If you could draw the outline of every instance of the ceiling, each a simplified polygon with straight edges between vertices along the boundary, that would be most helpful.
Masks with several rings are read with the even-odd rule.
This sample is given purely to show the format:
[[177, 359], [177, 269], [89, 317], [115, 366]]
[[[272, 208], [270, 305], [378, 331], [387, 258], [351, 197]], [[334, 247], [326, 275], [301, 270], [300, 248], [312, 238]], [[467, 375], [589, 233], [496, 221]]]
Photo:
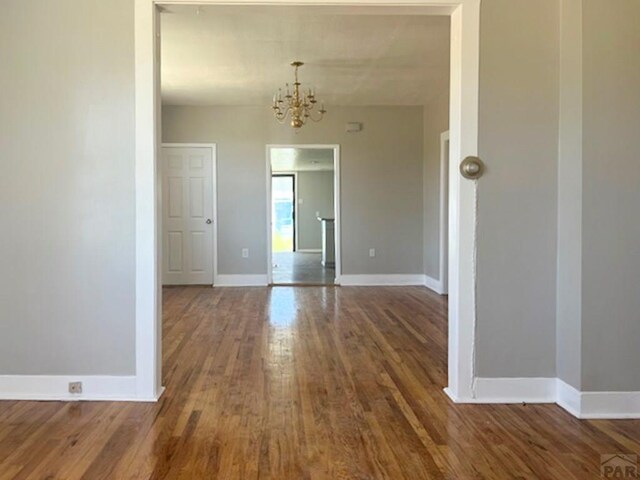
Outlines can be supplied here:
[[449, 66], [449, 16], [429, 15], [347, 14], [335, 8], [287, 7], [204, 7], [174, 6], [163, 7], [161, 31], [162, 97], [165, 105], [269, 105], [275, 91], [293, 78], [293, 70], [289, 65], [294, 59], [306, 62], [299, 72], [303, 86], [315, 86], [318, 98], [328, 105], [423, 105], [448, 88]]
[[307, 148], [275, 147], [271, 149], [271, 162], [272, 172], [320, 171], [332, 171], [334, 167], [333, 149]]

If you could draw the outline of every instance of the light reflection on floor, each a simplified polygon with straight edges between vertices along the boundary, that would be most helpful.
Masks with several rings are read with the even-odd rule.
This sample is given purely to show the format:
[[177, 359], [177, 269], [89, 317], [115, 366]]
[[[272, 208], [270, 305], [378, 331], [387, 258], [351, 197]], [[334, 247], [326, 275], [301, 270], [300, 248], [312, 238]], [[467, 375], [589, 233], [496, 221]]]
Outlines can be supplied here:
[[296, 336], [295, 332], [299, 314], [299, 309], [296, 289], [287, 287], [275, 287], [270, 289], [268, 314], [269, 328], [268, 343], [267, 347], [268, 355], [266, 360], [268, 380], [272, 387], [280, 391], [289, 389], [294, 372], [294, 352]]
[[299, 307], [295, 288], [285, 287], [273, 287], [270, 292], [269, 299], [269, 321], [270, 325], [279, 329], [285, 329], [293, 326], [297, 318]]

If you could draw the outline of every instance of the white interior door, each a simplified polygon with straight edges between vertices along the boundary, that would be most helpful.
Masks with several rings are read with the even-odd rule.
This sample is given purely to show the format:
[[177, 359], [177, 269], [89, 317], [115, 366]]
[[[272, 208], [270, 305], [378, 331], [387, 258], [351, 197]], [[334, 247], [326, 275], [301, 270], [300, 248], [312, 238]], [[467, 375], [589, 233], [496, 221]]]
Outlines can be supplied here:
[[213, 284], [214, 193], [213, 174], [213, 157], [211, 148], [203, 147], [171, 147], [162, 148], [163, 214], [163, 284], [168, 285]]

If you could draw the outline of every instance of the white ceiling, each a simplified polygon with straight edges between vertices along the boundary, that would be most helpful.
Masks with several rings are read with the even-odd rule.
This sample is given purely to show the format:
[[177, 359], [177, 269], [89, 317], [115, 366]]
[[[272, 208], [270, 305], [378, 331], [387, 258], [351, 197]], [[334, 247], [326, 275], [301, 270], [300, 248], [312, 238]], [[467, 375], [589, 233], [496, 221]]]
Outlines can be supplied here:
[[319, 171], [332, 171], [334, 167], [333, 149], [307, 148], [275, 147], [271, 149], [271, 166], [273, 172]]
[[179, 105], [268, 105], [275, 91], [287, 82], [292, 82], [293, 70], [289, 65], [292, 60], [305, 61], [299, 75], [303, 86], [315, 86], [318, 98], [330, 105], [422, 105], [448, 88], [449, 62], [449, 17], [422, 15], [361, 15], [347, 14], [335, 9], [264, 7], [220, 7], [166, 6], [161, 16], [162, 20], [162, 95], [164, 104]]

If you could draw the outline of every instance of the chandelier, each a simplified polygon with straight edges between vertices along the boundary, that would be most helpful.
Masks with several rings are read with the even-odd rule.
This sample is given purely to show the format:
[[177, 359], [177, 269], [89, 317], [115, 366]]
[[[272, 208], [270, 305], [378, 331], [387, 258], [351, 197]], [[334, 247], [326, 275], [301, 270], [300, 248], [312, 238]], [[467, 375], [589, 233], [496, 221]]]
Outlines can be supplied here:
[[284, 124], [288, 117], [290, 119], [290, 123], [293, 128], [297, 130], [307, 123], [308, 119], [317, 122], [321, 120], [326, 112], [323, 103], [319, 110], [314, 110], [318, 102], [313, 89], [309, 88], [306, 93], [301, 91], [301, 84], [298, 79], [298, 70], [304, 63], [300, 61], [295, 61], [290, 64], [294, 69], [294, 76], [293, 91], [290, 91], [289, 83], [286, 84], [286, 92], [283, 98], [283, 90], [278, 88], [278, 93], [274, 94], [272, 107], [275, 117], [278, 122]]

